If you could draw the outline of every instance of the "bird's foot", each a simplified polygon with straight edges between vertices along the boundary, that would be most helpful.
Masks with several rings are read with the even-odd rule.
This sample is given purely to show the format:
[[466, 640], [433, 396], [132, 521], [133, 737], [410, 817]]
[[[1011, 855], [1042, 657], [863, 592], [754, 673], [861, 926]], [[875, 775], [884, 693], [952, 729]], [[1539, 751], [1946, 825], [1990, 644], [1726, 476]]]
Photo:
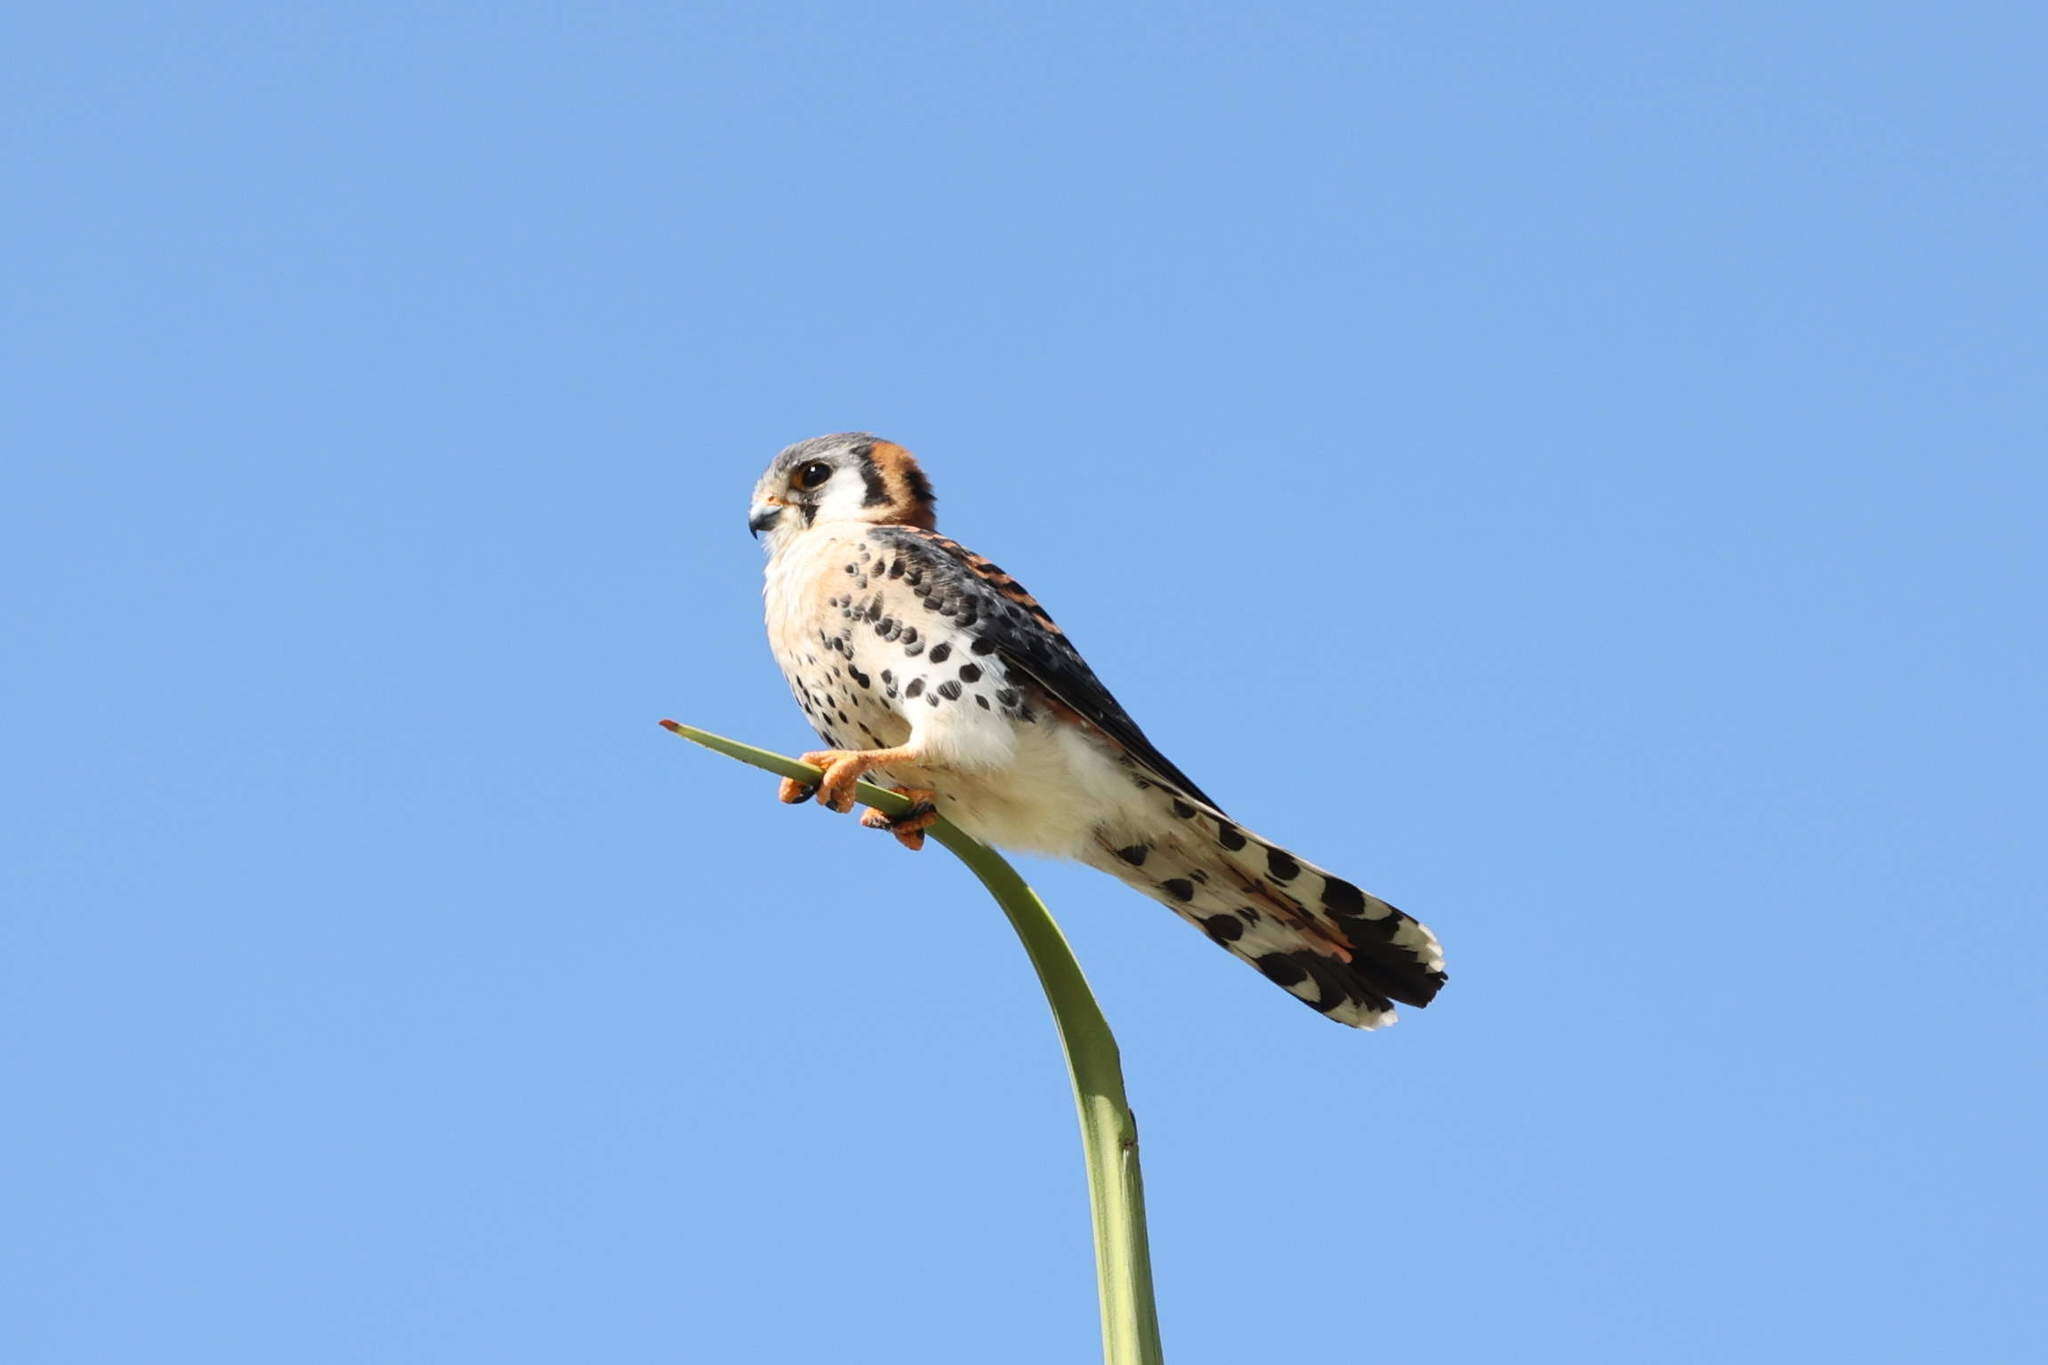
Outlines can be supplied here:
[[819, 803], [839, 813], [849, 813], [855, 803], [855, 787], [867, 772], [897, 765], [917, 762], [919, 755], [905, 748], [858, 751], [830, 749], [801, 754], [801, 761], [822, 771], [815, 784], [786, 778], [779, 783], [778, 798], [785, 803], [797, 804], [815, 795]]
[[926, 836], [925, 832], [938, 817], [933, 801], [935, 793], [929, 789], [894, 786], [893, 791], [913, 802], [910, 809], [897, 816], [890, 816], [878, 809], [870, 807], [860, 819], [864, 827], [888, 830], [907, 850], [918, 851], [924, 846]]
[[[822, 775], [813, 790], [819, 803], [839, 813], [850, 812], [855, 802], [854, 788], [867, 771], [878, 764], [877, 754], [870, 752], [829, 749], [804, 753], [800, 757], [801, 761], [822, 770]], [[807, 793], [803, 784], [785, 779], [780, 796], [786, 802], [802, 801]]]

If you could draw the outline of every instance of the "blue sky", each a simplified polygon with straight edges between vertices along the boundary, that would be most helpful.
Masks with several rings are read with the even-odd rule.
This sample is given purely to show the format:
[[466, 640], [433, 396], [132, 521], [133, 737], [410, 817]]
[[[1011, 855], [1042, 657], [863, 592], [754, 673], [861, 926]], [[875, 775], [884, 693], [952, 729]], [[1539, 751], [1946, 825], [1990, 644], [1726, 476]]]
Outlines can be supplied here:
[[882, 431], [925, 457], [948, 530], [1030, 584], [1161, 747], [1245, 821], [1423, 916], [1445, 939], [1453, 980], [1435, 1007], [1374, 1036], [1326, 1025], [1147, 902], [1087, 870], [1029, 862], [1118, 1026], [1144, 1135], [1165, 1336], [1174, 1361], [2012, 1361], [2039, 1358], [2043, 745], [2043, 20], [2030, 6], [1165, 6], [1161, 4], [82, 5], [7, 18], [0, 557], [4, 595], [0, 1080], [10, 1098], [1, 1308], [12, 1362], [1087, 1360], [1096, 1348], [1084, 1191], [1058, 1052], [1021, 952], [960, 867], [772, 797], [772, 781], [663, 735], [661, 715], [791, 751], [810, 744], [763, 643], [746, 493], [784, 442], [846, 427]]

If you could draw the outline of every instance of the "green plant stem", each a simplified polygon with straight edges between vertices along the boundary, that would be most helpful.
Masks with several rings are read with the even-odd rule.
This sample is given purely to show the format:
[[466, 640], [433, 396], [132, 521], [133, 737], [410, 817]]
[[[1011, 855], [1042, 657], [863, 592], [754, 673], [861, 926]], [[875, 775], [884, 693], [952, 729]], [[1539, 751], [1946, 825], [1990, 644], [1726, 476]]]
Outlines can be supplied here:
[[[1008, 862], [990, 848], [942, 818], [927, 831], [970, 869], [999, 904], [1028, 954], [1052, 1010], [1065, 1055], [1080, 1119], [1091, 1203], [1105, 1365], [1158, 1365], [1162, 1360], [1147, 1237], [1136, 1125], [1128, 1104], [1116, 1040], [1070, 948], [1043, 902]], [[663, 727], [698, 744], [780, 776], [816, 784], [820, 770], [787, 757], [667, 720]], [[894, 792], [863, 782], [855, 788], [858, 801], [892, 815], [905, 813], [912, 803]]]

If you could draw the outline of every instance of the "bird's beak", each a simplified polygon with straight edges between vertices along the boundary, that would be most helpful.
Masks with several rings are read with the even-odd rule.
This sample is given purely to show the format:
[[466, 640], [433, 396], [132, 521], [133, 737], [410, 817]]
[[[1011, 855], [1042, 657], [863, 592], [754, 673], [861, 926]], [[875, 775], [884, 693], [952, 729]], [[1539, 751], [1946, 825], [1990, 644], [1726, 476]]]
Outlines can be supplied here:
[[756, 504], [750, 510], [748, 528], [753, 537], [758, 538], [761, 532], [772, 528], [780, 518], [783, 509], [780, 505]]

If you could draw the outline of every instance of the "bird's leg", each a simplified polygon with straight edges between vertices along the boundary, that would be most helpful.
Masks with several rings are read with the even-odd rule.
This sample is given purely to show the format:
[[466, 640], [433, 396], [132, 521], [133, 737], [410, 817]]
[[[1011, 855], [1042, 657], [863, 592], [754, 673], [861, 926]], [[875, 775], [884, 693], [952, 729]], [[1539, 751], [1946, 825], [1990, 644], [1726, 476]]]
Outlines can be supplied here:
[[[865, 773], [873, 769], [902, 764], [916, 764], [918, 756], [906, 747], [863, 751], [831, 750], [814, 751], [801, 755], [801, 761], [824, 770], [816, 788], [817, 801], [840, 813], [850, 812], [854, 803], [854, 787]], [[785, 778], [779, 794], [781, 800], [793, 803], [804, 799], [803, 785]]]
[[925, 831], [938, 817], [933, 801], [936, 793], [930, 789], [897, 786], [891, 789], [912, 802], [911, 808], [899, 816], [892, 816], [872, 807], [860, 818], [864, 827], [889, 830], [899, 842], [912, 851], [919, 851], [925, 843]]

